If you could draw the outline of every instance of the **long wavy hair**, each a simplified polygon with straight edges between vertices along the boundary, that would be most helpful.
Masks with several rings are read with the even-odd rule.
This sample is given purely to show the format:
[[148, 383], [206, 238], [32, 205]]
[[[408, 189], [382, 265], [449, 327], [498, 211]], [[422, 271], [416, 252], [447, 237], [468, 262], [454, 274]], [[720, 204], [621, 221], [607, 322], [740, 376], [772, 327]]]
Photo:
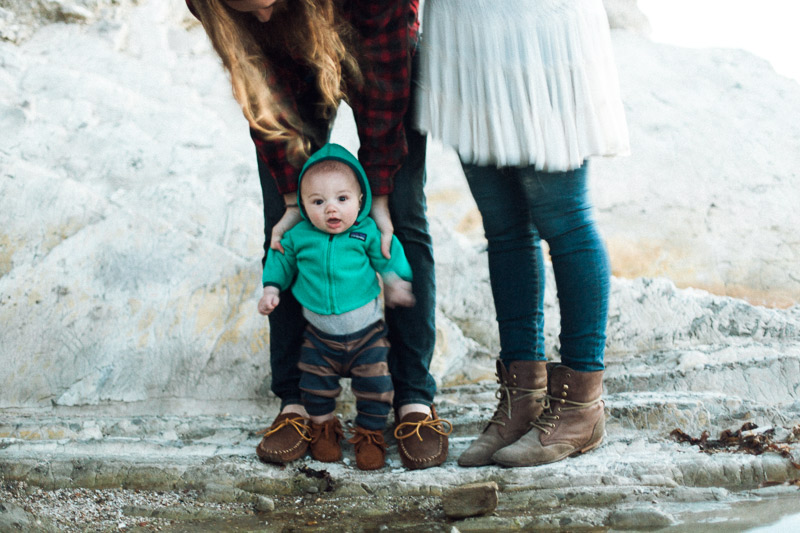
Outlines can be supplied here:
[[353, 39], [353, 30], [337, 13], [333, 0], [289, 0], [277, 4], [270, 21], [262, 24], [251, 14], [239, 12], [229, 7], [224, 0], [192, 0], [192, 5], [231, 79], [233, 93], [251, 127], [264, 141], [285, 143], [290, 163], [299, 167], [309, 157], [311, 141], [303, 135], [303, 123], [289, 102], [283, 101], [280, 94], [269, 87], [269, 80], [275, 76], [270, 59], [270, 51], [279, 51], [308, 65], [315, 73], [317, 88], [321, 98], [320, 113], [324, 119], [334, 115], [340, 101], [346, 98], [346, 80], [353, 84], [361, 84], [362, 76], [357, 61], [350, 49]]

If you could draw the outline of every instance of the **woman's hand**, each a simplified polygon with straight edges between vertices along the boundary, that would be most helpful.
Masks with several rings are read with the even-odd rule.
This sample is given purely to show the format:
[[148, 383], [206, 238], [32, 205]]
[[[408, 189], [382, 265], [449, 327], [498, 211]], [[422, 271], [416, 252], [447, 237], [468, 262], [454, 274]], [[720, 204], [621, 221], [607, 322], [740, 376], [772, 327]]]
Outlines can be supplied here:
[[284, 200], [287, 207], [282, 217], [275, 225], [272, 230], [270, 241], [270, 248], [284, 254], [284, 249], [281, 244], [284, 234], [302, 220], [302, 215], [297, 204], [297, 193], [289, 193], [284, 195]]
[[393, 234], [393, 226], [388, 205], [388, 195], [373, 196], [370, 215], [375, 222], [381, 234], [381, 251], [383, 256], [387, 259], [392, 258], [390, 253]]

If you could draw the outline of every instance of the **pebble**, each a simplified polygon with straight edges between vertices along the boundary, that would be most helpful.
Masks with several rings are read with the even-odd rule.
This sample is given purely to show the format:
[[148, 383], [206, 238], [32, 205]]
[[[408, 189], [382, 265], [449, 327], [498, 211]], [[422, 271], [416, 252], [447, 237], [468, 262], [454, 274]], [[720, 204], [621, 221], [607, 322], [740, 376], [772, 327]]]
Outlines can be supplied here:
[[676, 522], [674, 517], [656, 508], [657, 509], [626, 509], [614, 511], [607, 518], [606, 525], [616, 529], [632, 529], [668, 527]]
[[275, 501], [265, 496], [259, 495], [256, 499], [254, 504], [254, 508], [258, 511], [263, 512], [270, 512], [274, 511], [275, 507]]

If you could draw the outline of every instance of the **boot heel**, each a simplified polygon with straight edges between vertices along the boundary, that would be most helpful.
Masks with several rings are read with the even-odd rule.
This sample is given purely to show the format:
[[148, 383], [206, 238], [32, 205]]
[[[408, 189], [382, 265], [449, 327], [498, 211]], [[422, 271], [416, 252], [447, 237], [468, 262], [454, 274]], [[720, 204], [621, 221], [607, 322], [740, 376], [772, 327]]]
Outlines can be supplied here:
[[588, 452], [598, 447], [602, 443], [602, 439], [581, 449], [573, 455], [583, 454]]

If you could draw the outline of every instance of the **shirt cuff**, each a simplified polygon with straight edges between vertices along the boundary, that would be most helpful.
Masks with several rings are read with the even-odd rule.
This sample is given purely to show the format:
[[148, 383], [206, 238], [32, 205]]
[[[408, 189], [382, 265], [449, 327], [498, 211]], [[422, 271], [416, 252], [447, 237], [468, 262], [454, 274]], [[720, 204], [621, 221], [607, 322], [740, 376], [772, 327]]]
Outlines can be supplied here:
[[393, 191], [394, 185], [394, 177], [398, 169], [393, 166], [373, 166], [364, 168], [369, 180], [371, 189], [372, 196], [387, 195]]

